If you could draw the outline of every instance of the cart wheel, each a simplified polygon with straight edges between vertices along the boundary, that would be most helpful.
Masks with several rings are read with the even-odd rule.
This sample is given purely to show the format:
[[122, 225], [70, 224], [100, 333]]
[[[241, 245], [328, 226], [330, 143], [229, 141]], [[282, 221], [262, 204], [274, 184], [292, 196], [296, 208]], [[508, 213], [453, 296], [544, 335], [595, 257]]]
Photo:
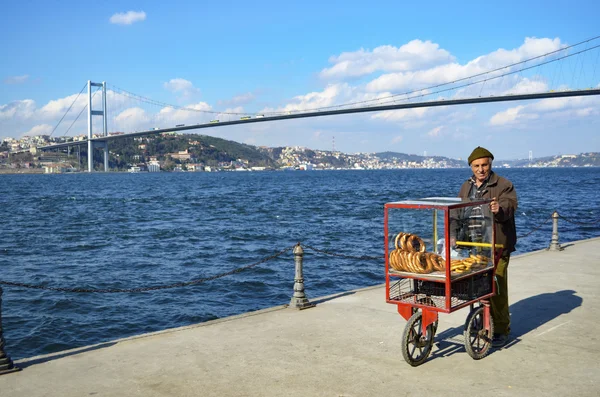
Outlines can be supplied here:
[[433, 345], [433, 324], [429, 325], [425, 335], [422, 334], [421, 324], [422, 322], [422, 316], [420, 311], [412, 315], [405, 327], [402, 338], [402, 351], [405, 361], [414, 367], [422, 364], [426, 360], [430, 353]]
[[485, 330], [483, 319], [484, 311], [483, 305], [472, 310], [467, 317], [464, 334], [465, 340], [465, 347], [467, 352], [473, 359], [478, 360], [486, 356], [488, 353], [492, 343], [493, 335], [493, 320], [490, 315], [490, 331]]

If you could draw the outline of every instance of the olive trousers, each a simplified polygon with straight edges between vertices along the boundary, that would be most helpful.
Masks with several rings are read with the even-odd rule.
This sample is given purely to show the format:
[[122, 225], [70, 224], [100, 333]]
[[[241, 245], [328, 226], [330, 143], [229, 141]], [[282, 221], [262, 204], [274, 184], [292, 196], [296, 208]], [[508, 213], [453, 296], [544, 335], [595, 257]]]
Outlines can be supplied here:
[[508, 293], [508, 266], [511, 255], [507, 255], [500, 258], [496, 271], [496, 295], [491, 298], [491, 314], [494, 325], [494, 334], [507, 335], [510, 333], [510, 317]]

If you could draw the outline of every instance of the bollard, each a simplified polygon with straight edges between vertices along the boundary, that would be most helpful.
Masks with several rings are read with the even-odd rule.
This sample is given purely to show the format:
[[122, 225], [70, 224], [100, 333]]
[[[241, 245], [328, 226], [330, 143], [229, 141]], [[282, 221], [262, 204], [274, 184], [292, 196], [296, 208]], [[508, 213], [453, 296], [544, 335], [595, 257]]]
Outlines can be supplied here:
[[558, 228], [558, 223], [559, 215], [557, 211], [553, 211], [555, 212], [552, 215], [553, 222], [552, 233], [551, 242], [549, 247], [548, 250], [553, 251], [560, 251], [564, 249], [559, 245]]
[[10, 357], [4, 352], [5, 341], [3, 337], [2, 322], [2, 313], [1, 309], [2, 301], [2, 295], [3, 291], [0, 286], [0, 375], [6, 374], [20, 370], [20, 368], [16, 367], [13, 363]]
[[293, 252], [294, 256], [295, 266], [295, 272], [294, 293], [289, 305], [289, 308], [304, 309], [316, 306], [309, 301], [304, 292], [303, 265], [303, 250], [299, 242], [294, 248]]

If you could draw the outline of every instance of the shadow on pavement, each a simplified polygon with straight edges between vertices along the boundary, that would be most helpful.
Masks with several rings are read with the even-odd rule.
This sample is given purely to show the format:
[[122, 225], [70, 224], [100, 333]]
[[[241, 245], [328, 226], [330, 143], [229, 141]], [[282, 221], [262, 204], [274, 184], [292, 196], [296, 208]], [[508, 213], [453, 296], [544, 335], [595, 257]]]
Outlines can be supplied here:
[[19, 368], [23, 369], [28, 367], [34, 365], [54, 360], [69, 356], [76, 355], [82, 353], [100, 349], [112, 346], [117, 344], [117, 342], [108, 342], [85, 348], [75, 350], [71, 350], [67, 352], [59, 353], [38, 358], [34, 359], [15, 362], [15, 363]]
[[[518, 301], [510, 306], [511, 318], [511, 335], [508, 344], [503, 349], [509, 348], [515, 345], [520, 341], [522, 336], [538, 328], [544, 324], [582, 305], [583, 299], [576, 295], [576, 291], [572, 290], [564, 290], [551, 293], [545, 293], [534, 296]], [[430, 360], [439, 357], [449, 356], [458, 352], [466, 352], [464, 345], [464, 326], [448, 328], [442, 332], [436, 334], [434, 344], [438, 349], [431, 354]], [[493, 354], [497, 349], [492, 348], [489, 354]]]
[[353, 291], [347, 291], [349, 292], [344, 292], [336, 294], [326, 297], [313, 300], [311, 300], [312, 303], [317, 305], [328, 301], [336, 299], [341, 297], [355, 294], [355, 292]]
[[524, 299], [515, 303], [510, 306], [511, 318], [511, 339], [517, 339], [559, 316], [565, 314], [582, 305], [583, 299], [575, 295], [577, 291], [571, 290], [564, 290], [551, 293], [547, 293], [541, 294]]

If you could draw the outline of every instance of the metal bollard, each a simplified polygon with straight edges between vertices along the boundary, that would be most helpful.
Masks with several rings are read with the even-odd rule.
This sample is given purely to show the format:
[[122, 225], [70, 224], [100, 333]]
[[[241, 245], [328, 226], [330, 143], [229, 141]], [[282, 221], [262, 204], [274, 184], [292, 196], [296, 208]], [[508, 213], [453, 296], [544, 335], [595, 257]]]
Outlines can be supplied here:
[[0, 375], [7, 374], [13, 372], [19, 371], [21, 368], [16, 367], [9, 356], [4, 352], [5, 341], [3, 337], [2, 324], [2, 313], [1, 309], [2, 301], [2, 295], [3, 291], [0, 286]]
[[295, 268], [294, 293], [289, 305], [289, 308], [304, 309], [316, 306], [309, 301], [304, 292], [303, 265], [303, 250], [299, 242], [294, 248], [293, 253], [294, 254]]
[[558, 223], [559, 215], [557, 211], [556, 211], [552, 214], [553, 224], [551, 242], [549, 247], [548, 250], [553, 251], [561, 251], [564, 249], [560, 246], [559, 242], [558, 229]]

